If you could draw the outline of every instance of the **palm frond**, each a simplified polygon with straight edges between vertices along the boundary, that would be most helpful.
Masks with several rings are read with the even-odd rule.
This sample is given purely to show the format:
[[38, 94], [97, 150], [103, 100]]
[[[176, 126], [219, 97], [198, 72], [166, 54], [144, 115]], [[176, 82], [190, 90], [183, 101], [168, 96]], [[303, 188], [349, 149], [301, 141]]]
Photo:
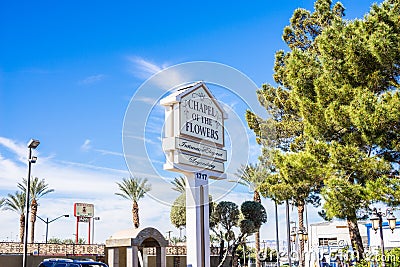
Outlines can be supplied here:
[[3, 204], [3, 209], [8, 210], [14, 211], [18, 213], [19, 214], [24, 214], [25, 210], [25, 196], [26, 196], [24, 192], [17, 191], [13, 194], [8, 194], [8, 196], [5, 200]]
[[175, 186], [171, 188], [174, 190], [180, 193], [184, 193], [186, 190], [186, 178], [183, 176], [178, 176], [180, 177], [175, 177], [173, 181], [170, 182]]
[[235, 176], [239, 179], [236, 181], [240, 184], [248, 187], [253, 191], [257, 190], [261, 184], [262, 184], [265, 179], [265, 171], [260, 164], [246, 164], [248, 165], [243, 165], [239, 168], [235, 174]]
[[145, 194], [151, 190], [151, 186], [152, 185], [148, 184], [148, 178], [139, 178], [132, 177], [128, 178], [124, 178], [123, 177], [122, 182], [116, 182], [118, 186], [118, 188], [120, 192], [114, 193], [117, 195], [129, 200], [136, 201], [136, 202], [140, 199], [144, 197]]
[[[45, 181], [45, 179], [38, 180], [40, 179], [38, 177], [34, 177], [31, 181], [30, 186], [30, 195], [31, 199], [36, 199], [36, 200], [49, 193], [54, 192], [54, 189], [51, 189], [47, 187], [49, 186]], [[19, 188], [24, 192], [26, 192], [27, 183], [27, 179], [26, 178], [22, 178], [22, 183], [18, 183], [18, 188]]]

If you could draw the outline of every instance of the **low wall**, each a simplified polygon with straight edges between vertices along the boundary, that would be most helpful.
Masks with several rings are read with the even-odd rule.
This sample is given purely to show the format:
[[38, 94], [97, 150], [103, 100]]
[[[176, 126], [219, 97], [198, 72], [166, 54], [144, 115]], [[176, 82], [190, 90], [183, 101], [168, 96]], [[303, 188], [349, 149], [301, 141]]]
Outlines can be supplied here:
[[[105, 245], [99, 244], [87, 245], [89, 244], [57, 244], [36, 243], [32, 244], [28, 244], [27, 249], [28, 247], [27, 253], [31, 255], [55, 255], [59, 256], [76, 255], [104, 255], [105, 251]], [[0, 255], [8, 255], [23, 254], [23, 244], [19, 242], [0, 242]]]

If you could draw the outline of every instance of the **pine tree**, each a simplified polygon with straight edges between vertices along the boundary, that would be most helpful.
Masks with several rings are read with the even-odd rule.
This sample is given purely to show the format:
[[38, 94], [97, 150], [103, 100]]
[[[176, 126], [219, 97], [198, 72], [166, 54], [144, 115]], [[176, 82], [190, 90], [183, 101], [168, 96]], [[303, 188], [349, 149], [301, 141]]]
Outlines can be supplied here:
[[[292, 51], [286, 53], [282, 51], [277, 52], [274, 77], [279, 87], [265, 86], [258, 92], [261, 102], [272, 115], [271, 124], [267, 125], [253, 114], [248, 114], [249, 126], [256, 132], [259, 141], [284, 153], [280, 162], [274, 161], [279, 153], [271, 153], [277, 175], [270, 176], [279, 182], [284, 181], [285, 169], [293, 164], [285, 165], [285, 157], [294, 157], [293, 162], [311, 147], [318, 147], [309, 151], [320, 165], [312, 175], [316, 178], [318, 173], [324, 178], [321, 193], [325, 201], [324, 208], [328, 217], [335, 217], [347, 220], [352, 245], [358, 252], [361, 260], [363, 256], [363, 246], [357, 223], [359, 211], [368, 211], [369, 205], [375, 201], [382, 200], [392, 204], [398, 202], [398, 194], [394, 193], [393, 188], [400, 188], [397, 165], [400, 158], [400, 97], [399, 93], [400, 25], [398, 20], [400, 13], [399, 1], [385, 0], [380, 6], [373, 5], [370, 12], [361, 20], [347, 21], [342, 18], [344, 9], [339, 3], [333, 6], [330, 0], [316, 0], [314, 14], [301, 10], [296, 10], [292, 18], [290, 26], [285, 29], [283, 38]], [[381, 191], [392, 197], [385, 200], [372, 192], [377, 180], [383, 182]], [[269, 137], [274, 131], [277, 136]]]

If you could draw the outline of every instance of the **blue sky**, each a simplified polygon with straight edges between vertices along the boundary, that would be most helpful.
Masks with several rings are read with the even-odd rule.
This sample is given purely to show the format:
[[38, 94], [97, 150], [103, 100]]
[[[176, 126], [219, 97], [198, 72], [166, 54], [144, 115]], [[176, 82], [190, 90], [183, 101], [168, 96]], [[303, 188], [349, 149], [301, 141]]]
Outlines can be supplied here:
[[[6, 1], [0, 2], [0, 197], [16, 190], [16, 185], [26, 173], [26, 143], [31, 137], [41, 140], [37, 153], [40, 159], [33, 167], [33, 175], [45, 179], [56, 191], [40, 200], [39, 214], [50, 219], [66, 212], [72, 214], [73, 202], [89, 202], [95, 204], [95, 213], [102, 218], [96, 225], [96, 241], [102, 242], [114, 232], [131, 227], [130, 204], [114, 195], [117, 189], [114, 183], [130, 175], [123, 156], [122, 131], [125, 114], [131, 99], [138, 88], [155, 73], [173, 65], [193, 61], [208, 61], [220, 63], [233, 67], [245, 74], [258, 86], [266, 82], [271, 83], [274, 54], [279, 49], [287, 49], [281, 38], [283, 27], [287, 25], [295, 8], [301, 7], [311, 10], [314, 1], [306, 0], [256, 1], [206, 1], [191, 3], [187, 2], [145, 1]], [[145, 198], [141, 203], [142, 225], [159, 225], [162, 231], [175, 230], [175, 235], [180, 234], [169, 222], [169, 208], [150, 198]], [[0, 232], [0, 240], [13, 239], [18, 231], [18, 215], [7, 211], [0, 211], [2, 228]], [[224, 99], [238, 117], [246, 107], [246, 102], [256, 102], [255, 91], [249, 90], [236, 97], [231, 95]], [[372, 0], [345, 0], [347, 19], [360, 18], [369, 10]], [[73, 217], [65, 221], [52, 224], [49, 235], [70, 238], [75, 231]], [[225, 198], [236, 201], [252, 197], [247, 189], [236, 188]], [[254, 144], [254, 139], [249, 141], [250, 161], [257, 157], [258, 149]], [[37, 221], [37, 241], [42, 240], [43, 225]], [[272, 221], [273, 216], [271, 203], [264, 201]], [[155, 146], [151, 146], [150, 153], [160, 153]], [[265, 233], [264, 238], [273, 238], [272, 234]], [[146, 170], [139, 169], [140, 174], [146, 175]], [[148, 126], [142, 125], [137, 129], [141, 131]], [[168, 197], [172, 200], [177, 196], [172, 193]], [[141, 110], [137, 110], [139, 116], [145, 116]], [[214, 88], [220, 96], [225, 93]]]

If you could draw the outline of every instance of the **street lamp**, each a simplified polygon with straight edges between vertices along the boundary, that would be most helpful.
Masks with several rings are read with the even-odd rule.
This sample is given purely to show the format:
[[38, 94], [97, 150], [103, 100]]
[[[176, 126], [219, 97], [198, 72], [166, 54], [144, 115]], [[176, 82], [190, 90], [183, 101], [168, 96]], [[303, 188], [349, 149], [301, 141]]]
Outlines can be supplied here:
[[49, 218], [45, 218], [47, 219], [45, 220], [39, 216], [37, 214], [36, 217], [38, 218], [46, 224], [46, 233], [45, 242], [47, 245], [48, 241], [48, 226], [50, 223], [55, 221], [63, 217], [69, 217], [69, 215], [67, 214], [63, 215], [62, 215], [56, 218], [49, 221]]
[[31, 139], [28, 143], [27, 148], [28, 146], [29, 151], [28, 156], [28, 173], [26, 190], [25, 207], [26, 210], [25, 213], [24, 238], [23, 257], [23, 267], [27, 267], [27, 251], [28, 225], [29, 210], [30, 200], [30, 183], [31, 169], [31, 165], [32, 163], [36, 163], [37, 159], [37, 157], [36, 156], [32, 156], [32, 149], [36, 149], [40, 143], [40, 141], [33, 139]]
[[174, 232], [170, 230], [170, 231], [165, 232], [168, 234], [168, 241], [169, 245], [173, 244], [171, 242], [171, 233]]
[[297, 229], [297, 227], [295, 226], [291, 228], [291, 232], [292, 240], [293, 243], [296, 243]]
[[372, 223], [372, 226], [375, 231], [376, 234], [379, 227], [380, 231], [381, 250], [382, 258], [382, 267], [385, 267], [384, 252], [384, 242], [383, 235], [382, 218], [385, 217], [387, 218], [389, 225], [389, 227], [393, 233], [394, 230], [396, 226], [396, 218], [393, 214], [393, 213], [392, 209], [388, 208], [387, 207], [386, 212], [382, 212], [381, 209], [377, 210], [378, 209], [374, 208], [370, 219]]
[[295, 225], [291, 227], [291, 229], [290, 236], [292, 237], [291, 240], [293, 243], [296, 243], [297, 229], [296, 223], [295, 221], [291, 221], [290, 224], [291, 226], [292, 224]]

